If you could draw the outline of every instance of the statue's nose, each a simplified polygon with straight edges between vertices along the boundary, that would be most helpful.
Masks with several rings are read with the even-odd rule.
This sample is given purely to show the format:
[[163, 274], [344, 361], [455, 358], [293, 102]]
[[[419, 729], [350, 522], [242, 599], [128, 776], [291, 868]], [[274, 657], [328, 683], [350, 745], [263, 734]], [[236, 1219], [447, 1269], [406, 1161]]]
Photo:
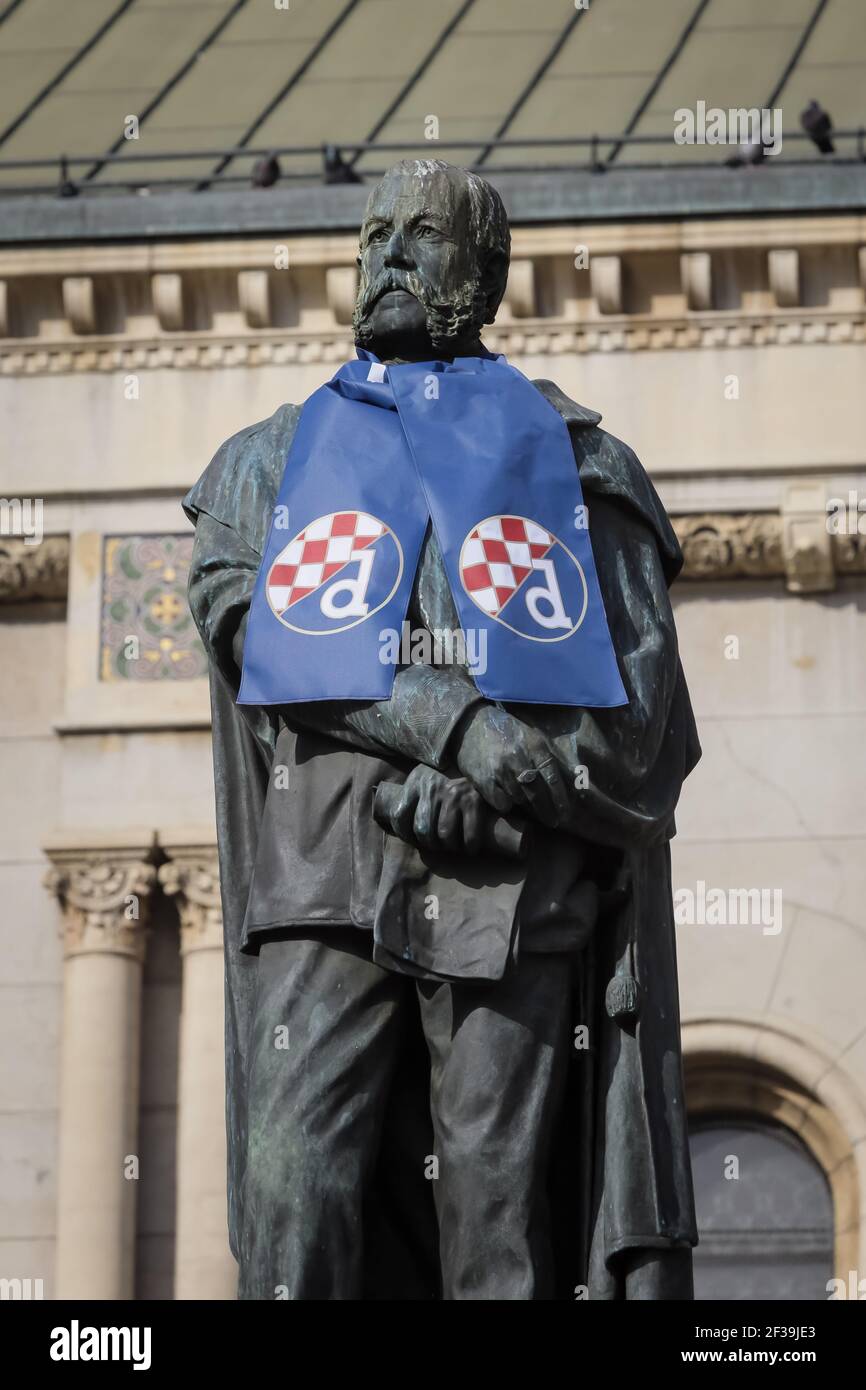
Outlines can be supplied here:
[[387, 244], [384, 259], [384, 266], [394, 268], [413, 268], [415, 264], [402, 233], [395, 229]]

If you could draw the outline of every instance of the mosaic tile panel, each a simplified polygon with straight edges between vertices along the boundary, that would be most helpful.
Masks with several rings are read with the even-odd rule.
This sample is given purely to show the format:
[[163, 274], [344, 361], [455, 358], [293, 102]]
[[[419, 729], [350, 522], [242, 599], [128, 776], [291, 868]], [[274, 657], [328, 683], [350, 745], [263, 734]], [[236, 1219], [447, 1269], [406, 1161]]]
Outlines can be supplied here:
[[104, 550], [101, 631], [100, 681], [150, 681], [201, 679], [207, 675], [207, 661], [189, 610], [186, 589], [193, 544], [192, 534], [106, 536]]

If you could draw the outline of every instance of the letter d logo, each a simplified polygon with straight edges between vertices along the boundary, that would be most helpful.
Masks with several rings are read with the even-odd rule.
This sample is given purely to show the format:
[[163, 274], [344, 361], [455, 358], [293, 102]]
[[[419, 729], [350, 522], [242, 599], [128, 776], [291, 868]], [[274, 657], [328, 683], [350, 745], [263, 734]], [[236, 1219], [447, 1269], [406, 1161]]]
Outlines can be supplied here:
[[[356, 578], [345, 578], [335, 581], [324, 589], [320, 601], [320, 608], [325, 617], [337, 620], [348, 617], [365, 618], [368, 613], [368, 605], [365, 600], [376, 552], [368, 549], [351, 555], [350, 562], [358, 562], [358, 574]], [[348, 593], [348, 600], [338, 605], [336, 601], [337, 594]]]

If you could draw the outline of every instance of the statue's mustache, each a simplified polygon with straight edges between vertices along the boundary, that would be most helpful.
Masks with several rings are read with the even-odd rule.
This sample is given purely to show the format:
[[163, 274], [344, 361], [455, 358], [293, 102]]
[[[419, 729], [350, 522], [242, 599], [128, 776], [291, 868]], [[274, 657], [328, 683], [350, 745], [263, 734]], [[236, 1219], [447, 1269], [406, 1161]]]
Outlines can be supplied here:
[[389, 269], [382, 271], [367, 287], [359, 304], [360, 316], [365, 316], [384, 295], [395, 290], [403, 291], [412, 295], [424, 305], [428, 303], [429, 296], [421, 277], [412, 272]]
[[485, 321], [485, 299], [478, 276], [470, 276], [461, 284], [431, 285], [412, 269], [388, 267], [381, 270], [359, 293], [353, 317], [356, 345], [369, 346], [375, 338], [371, 316], [377, 300], [390, 291], [401, 290], [416, 298], [424, 310], [428, 334], [435, 349], [445, 352], [454, 341], [472, 331], [478, 332]]

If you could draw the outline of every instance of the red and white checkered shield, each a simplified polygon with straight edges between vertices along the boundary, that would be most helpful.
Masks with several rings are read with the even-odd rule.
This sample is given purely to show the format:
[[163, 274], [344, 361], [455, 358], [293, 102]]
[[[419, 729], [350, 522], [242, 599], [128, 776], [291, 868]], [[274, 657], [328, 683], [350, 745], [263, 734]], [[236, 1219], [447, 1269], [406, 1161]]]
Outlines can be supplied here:
[[465, 588], [475, 603], [491, 617], [499, 617], [503, 609], [532, 572], [534, 560], [545, 558], [557, 539], [544, 528], [528, 519], [515, 516], [496, 516], [484, 520], [470, 532], [463, 544], [460, 560], [461, 579]]
[[306, 526], [280, 553], [272, 564], [267, 581], [267, 598], [272, 609], [279, 617], [332, 578], [374, 541], [385, 534], [388, 528], [380, 521], [364, 512], [344, 511], [321, 516]]

